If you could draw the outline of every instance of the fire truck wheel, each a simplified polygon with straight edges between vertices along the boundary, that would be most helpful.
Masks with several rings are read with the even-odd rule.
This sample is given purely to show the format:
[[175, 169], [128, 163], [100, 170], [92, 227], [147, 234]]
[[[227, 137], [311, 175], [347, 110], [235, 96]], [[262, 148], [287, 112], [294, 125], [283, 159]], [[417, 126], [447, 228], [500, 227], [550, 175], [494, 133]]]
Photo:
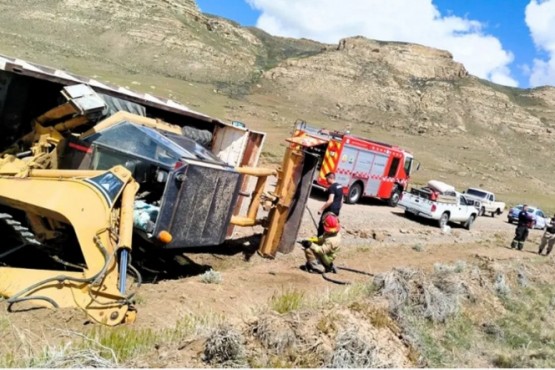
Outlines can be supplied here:
[[347, 196], [345, 200], [345, 202], [350, 204], [354, 204], [358, 202], [362, 195], [362, 186], [359, 182], [352, 184], [350, 188]]
[[388, 201], [388, 205], [392, 207], [396, 207], [400, 199], [401, 192], [398, 187], [395, 187]]

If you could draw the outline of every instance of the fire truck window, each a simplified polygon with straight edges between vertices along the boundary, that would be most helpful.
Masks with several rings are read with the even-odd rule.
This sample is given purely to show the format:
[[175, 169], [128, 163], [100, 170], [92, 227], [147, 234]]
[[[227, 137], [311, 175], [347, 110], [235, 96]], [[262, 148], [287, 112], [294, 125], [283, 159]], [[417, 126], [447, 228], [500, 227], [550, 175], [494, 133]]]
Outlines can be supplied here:
[[406, 158], [405, 159], [405, 163], [404, 167], [405, 173], [408, 177], [411, 173], [411, 170], [412, 158], [408, 157]]
[[388, 174], [388, 177], [396, 177], [396, 176], [400, 162], [400, 159], [398, 158], [393, 158]]

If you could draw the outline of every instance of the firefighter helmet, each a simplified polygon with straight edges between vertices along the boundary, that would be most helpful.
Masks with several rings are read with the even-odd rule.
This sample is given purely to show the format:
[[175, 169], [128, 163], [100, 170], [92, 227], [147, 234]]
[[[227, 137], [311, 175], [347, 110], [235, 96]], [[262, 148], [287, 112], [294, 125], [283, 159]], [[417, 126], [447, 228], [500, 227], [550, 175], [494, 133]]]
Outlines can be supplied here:
[[338, 233], [340, 230], [340, 226], [339, 221], [336, 215], [332, 213], [330, 213], [325, 216], [323, 224], [324, 231], [331, 234]]

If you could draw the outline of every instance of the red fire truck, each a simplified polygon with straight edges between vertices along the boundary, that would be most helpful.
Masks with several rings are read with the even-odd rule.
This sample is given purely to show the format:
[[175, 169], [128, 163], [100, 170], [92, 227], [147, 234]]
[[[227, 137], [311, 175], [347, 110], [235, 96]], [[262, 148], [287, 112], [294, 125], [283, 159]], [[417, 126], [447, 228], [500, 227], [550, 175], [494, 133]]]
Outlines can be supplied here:
[[314, 180], [313, 186], [324, 188], [328, 186], [324, 175], [329, 172], [335, 172], [337, 182], [345, 186], [345, 203], [357, 203], [362, 196], [373, 197], [386, 200], [390, 206], [396, 206], [403, 191], [407, 186], [413, 166], [413, 155], [399, 147], [375, 141], [345, 132], [331, 131], [309, 126], [305, 121], [296, 121], [294, 136], [311, 143], [311, 152], [320, 156], [320, 164]]

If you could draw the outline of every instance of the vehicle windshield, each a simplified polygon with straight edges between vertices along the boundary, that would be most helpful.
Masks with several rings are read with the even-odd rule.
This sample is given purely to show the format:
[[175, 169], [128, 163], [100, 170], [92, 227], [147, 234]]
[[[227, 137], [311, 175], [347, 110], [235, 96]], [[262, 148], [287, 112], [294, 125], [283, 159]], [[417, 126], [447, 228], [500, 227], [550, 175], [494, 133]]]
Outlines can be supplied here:
[[476, 189], [470, 188], [466, 190], [466, 194], [476, 197], [485, 199], [488, 195], [488, 193], [478, 190]]
[[222, 164], [224, 163], [210, 152], [190, 139], [176, 135], [167, 134], [151, 128], [131, 123], [127, 121], [122, 122], [93, 135], [85, 140], [101, 147], [106, 147], [119, 152], [123, 152], [131, 155], [142, 157], [169, 166], [174, 166], [176, 162], [183, 158], [199, 160], [206, 160]]

